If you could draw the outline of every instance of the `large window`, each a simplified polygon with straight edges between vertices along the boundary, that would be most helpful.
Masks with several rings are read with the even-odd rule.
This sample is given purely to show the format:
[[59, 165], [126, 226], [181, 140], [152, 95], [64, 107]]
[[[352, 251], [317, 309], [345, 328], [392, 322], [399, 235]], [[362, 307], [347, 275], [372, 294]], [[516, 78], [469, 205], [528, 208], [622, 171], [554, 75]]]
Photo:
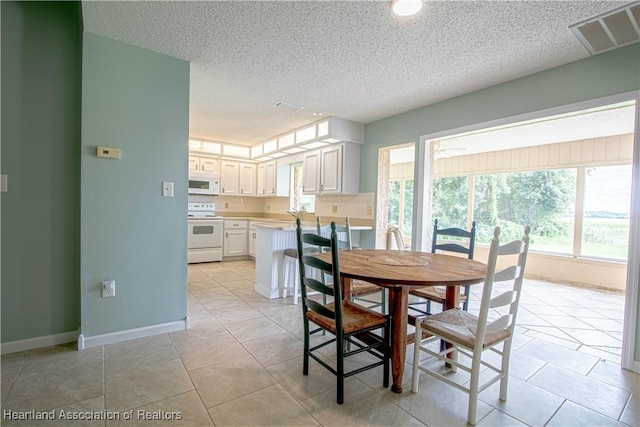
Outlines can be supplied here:
[[589, 167], [585, 171], [584, 211], [583, 216], [583, 230], [581, 242], [581, 251], [583, 255], [619, 259], [626, 259], [629, 235], [629, 220], [632, 165], [615, 166]]
[[[475, 240], [480, 244], [489, 244], [495, 224], [501, 226], [501, 240], [513, 240], [521, 237], [523, 225], [528, 224], [531, 228], [531, 250], [577, 256], [625, 260], [627, 256], [632, 166], [628, 165], [580, 167], [561, 169], [437, 178], [433, 179], [433, 194], [432, 217], [439, 219], [440, 226], [467, 228], [467, 211], [469, 203], [473, 205], [473, 218], [476, 222], [477, 235]], [[471, 182], [473, 186], [471, 201], [467, 191]], [[583, 194], [581, 206], [577, 194]], [[577, 178], [584, 175], [583, 180]]]
[[303, 164], [296, 164], [291, 166], [291, 176], [290, 207], [292, 210], [308, 212], [312, 213], [315, 212], [315, 196], [302, 194], [303, 188]]
[[574, 214], [576, 182], [576, 169], [561, 169], [555, 170], [479, 175], [474, 178], [474, 218], [477, 223], [477, 242], [489, 244], [495, 224], [501, 226], [501, 239], [506, 241], [521, 238], [523, 225], [528, 224], [531, 228], [531, 245], [538, 250], [571, 254], [573, 246]]
[[454, 227], [466, 229], [467, 225], [468, 189], [468, 178], [464, 176], [436, 178], [433, 181], [433, 207], [432, 214], [433, 218], [438, 219], [440, 227]]

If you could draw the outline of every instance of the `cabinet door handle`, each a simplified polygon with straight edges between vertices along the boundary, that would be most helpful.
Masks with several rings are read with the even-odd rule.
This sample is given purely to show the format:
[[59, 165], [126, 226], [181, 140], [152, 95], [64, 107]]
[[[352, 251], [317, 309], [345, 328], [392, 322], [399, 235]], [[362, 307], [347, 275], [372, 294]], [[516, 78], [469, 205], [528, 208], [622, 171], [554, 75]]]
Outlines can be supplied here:
[[225, 233], [227, 238], [228, 238], [228, 232]]

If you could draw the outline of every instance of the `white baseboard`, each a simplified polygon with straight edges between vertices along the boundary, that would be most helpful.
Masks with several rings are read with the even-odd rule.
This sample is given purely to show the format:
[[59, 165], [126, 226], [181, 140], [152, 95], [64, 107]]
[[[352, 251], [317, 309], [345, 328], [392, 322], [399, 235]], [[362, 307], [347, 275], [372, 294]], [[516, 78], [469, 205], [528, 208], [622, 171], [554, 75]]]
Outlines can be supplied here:
[[33, 349], [74, 342], [78, 339], [79, 331], [68, 332], [59, 334], [44, 336], [21, 340], [10, 342], [0, 344], [0, 354], [6, 354], [29, 350]]
[[189, 325], [189, 319], [187, 316], [184, 320], [155, 325], [139, 328], [87, 337], [81, 334], [78, 338], [78, 350], [116, 343], [133, 339], [141, 338], [160, 334], [179, 331], [188, 329]]

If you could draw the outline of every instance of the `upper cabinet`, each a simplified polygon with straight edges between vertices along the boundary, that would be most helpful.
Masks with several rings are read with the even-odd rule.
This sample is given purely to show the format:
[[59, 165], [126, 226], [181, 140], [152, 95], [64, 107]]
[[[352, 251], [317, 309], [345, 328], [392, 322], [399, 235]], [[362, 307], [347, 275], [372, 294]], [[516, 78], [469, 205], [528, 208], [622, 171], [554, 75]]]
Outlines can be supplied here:
[[256, 196], [256, 165], [252, 163], [239, 163], [239, 194], [247, 196]]
[[221, 190], [220, 195], [237, 195], [256, 196], [256, 165], [252, 163], [237, 162], [237, 161], [222, 160], [220, 166]]
[[355, 194], [359, 193], [360, 144], [345, 143], [332, 145], [304, 155], [303, 166], [303, 175], [304, 183], [303, 194]]
[[189, 173], [194, 173], [216, 174], [220, 174], [220, 160], [216, 158], [197, 156], [189, 155]]
[[290, 170], [290, 165], [286, 163], [280, 163], [274, 160], [264, 163], [260, 163], [257, 167], [257, 194], [260, 196], [289, 196]]
[[230, 161], [222, 160], [220, 166], [221, 171], [220, 175], [221, 183], [221, 188], [220, 195], [238, 195], [239, 175], [239, 163], [235, 161]]
[[320, 194], [320, 179], [321, 157], [321, 150], [305, 153], [303, 159], [303, 194]]

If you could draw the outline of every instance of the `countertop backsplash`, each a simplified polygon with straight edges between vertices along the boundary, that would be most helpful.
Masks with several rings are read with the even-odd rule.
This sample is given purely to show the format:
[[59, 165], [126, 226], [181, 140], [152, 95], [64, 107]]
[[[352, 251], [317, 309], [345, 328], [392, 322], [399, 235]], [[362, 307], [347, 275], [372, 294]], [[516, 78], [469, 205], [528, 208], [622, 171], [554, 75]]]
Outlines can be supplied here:
[[[215, 202], [217, 216], [242, 216], [261, 217], [279, 219], [291, 219], [291, 215], [286, 212], [290, 209], [288, 197], [253, 197], [219, 196], [189, 195], [189, 202]], [[351, 195], [326, 195], [316, 196], [315, 203], [315, 212], [303, 214], [302, 218], [306, 221], [315, 221], [315, 216], [320, 216], [324, 222], [349, 217], [353, 225], [373, 225], [374, 215], [374, 192]]]

